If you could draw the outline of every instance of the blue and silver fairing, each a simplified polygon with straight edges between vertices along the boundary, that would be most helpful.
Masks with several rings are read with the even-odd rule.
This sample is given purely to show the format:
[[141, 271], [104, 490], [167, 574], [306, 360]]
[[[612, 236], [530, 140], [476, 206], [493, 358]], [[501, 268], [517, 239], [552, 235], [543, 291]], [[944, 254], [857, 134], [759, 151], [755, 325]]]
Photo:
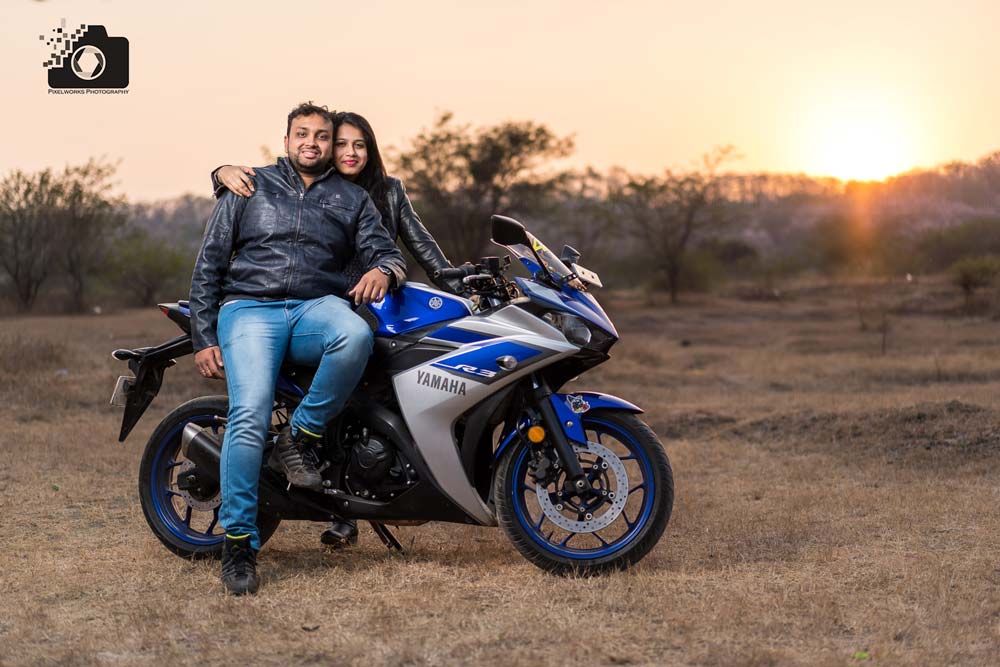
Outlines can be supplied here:
[[508, 305], [490, 313], [464, 318], [425, 336], [423, 342], [453, 346], [451, 351], [396, 374], [391, 377], [401, 412], [418, 450], [432, 472], [439, 487], [451, 500], [479, 523], [490, 526], [495, 522], [492, 509], [483, 502], [464, 471], [455, 439], [455, 423], [460, 417], [504, 387], [544, 367], [577, 353], [579, 348], [567, 342], [563, 334], [540, 318], [514, 305]]
[[[581, 317], [615, 339], [620, 337], [607, 315], [591, 295], [570, 284], [579, 279], [573, 271], [543, 243], [527, 231], [522, 230], [527, 243], [497, 244], [510, 250], [530, 272], [532, 279], [514, 278], [517, 284], [525, 295], [537, 302]], [[554, 287], [547, 287], [543, 282], [551, 283]]]
[[408, 282], [400, 288], [391, 292], [381, 301], [373, 303], [368, 306], [378, 321], [375, 336], [387, 337], [405, 333], [437, 323], [449, 321], [472, 315], [472, 301], [436, 289], [422, 283]]
[[[536, 281], [518, 277], [513, 278], [524, 295], [543, 305], [568, 312], [578, 316], [591, 323], [615, 338], [620, 336], [610, 319], [597, 302], [589, 293], [580, 291], [570, 286], [563, 286], [561, 290], [557, 290], [544, 285]], [[527, 266], [529, 261], [521, 259]]]

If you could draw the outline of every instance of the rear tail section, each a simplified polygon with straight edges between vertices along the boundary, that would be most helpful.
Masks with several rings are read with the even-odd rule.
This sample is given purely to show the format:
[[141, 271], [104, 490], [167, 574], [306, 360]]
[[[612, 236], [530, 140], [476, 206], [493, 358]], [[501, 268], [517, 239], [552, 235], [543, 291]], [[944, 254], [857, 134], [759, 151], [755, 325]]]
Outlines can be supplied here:
[[190, 335], [183, 335], [155, 347], [139, 348], [133, 350], [121, 349], [113, 351], [113, 357], [121, 361], [127, 361], [133, 376], [120, 378], [112, 402], [123, 399], [124, 409], [119, 441], [123, 442], [134, 427], [157, 394], [162, 384], [165, 369], [175, 364], [175, 359], [192, 353], [193, 349]]
[[190, 335], [190, 312], [186, 300], [175, 303], [159, 304], [160, 310], [186, 333], [154, 347], [115, 350], [111, 356], [120, 361], [127, 361], [133, 376], [120, 376], [111, 403], [125, 407], [118, 441], [123, 443], [161, 388], [165, 369], [175, 364], [175, 359], [193, 353], [193, 347]]

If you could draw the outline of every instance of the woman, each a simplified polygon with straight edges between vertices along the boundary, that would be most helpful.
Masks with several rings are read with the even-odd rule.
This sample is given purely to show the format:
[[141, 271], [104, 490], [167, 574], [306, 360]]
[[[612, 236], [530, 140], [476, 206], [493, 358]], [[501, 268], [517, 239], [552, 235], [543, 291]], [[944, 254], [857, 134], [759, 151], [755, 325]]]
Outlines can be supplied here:
[[[404, 246], [438, 287], [449, 292], [458, 293], [459, 283], [433, 278], [436, 272], [451, 265], [414, 210], [401, 181], [387, 175], [372, 128], [366, 119], [355, 113], [341, 112], [334, 115], [334, 138], [333, 165], [342, 177], [366, 189], [382, 217], [382, 222], [392, 237], [401, 239]], [[226, 165], [216, 170], [212, 176], [216, 192], [222, 185], [238, 195], [249, 197], [253, 190], [251, 177], [256, 174], [251, 167]], [[356, 520], [335, 522], [321, 536], [322, 543], [338, 547], [356, 543], [358, 534]], [[356, 256], [345, 270], [351, 287], [360, 279], [365, 270]]]

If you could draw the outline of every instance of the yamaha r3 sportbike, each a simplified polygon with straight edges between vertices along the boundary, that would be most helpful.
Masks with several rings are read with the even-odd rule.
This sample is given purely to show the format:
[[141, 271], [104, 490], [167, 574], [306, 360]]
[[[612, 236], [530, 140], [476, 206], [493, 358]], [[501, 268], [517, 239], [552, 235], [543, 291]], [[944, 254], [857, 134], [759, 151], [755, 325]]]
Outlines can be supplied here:
[[[514, 219], [492, 216], [492, 239], [522, 261], [532, 278], [505, 277], [511, 259], [493, 257], [442, 272], [443, 277], [459, 278], [478, 302], [409, 282], [380, 301], [358, 309], [376, 333], [374, 352], [363, 377], [343, 412], [328, 425], [323, 441], [312, 451], [324, 480], [322, 490], [297, 489], [264, 463], [260, 475], [258, 525], [264, 543], [283, 520], [369, 520], [387, 546], [399, 545], [385, 526], [442, 521], [501, 527], [521, 554], [544, 571], [585, 574], [629, 566], [647, 554], [662, 536], [673, 509], [673, 478], [668, 458], [653, 432], [637, 417], [640, 407], [603, 393], [559, 391], [569, 380], [608, 359], [608, 350], [618, 339], [617, 330], [585, 286], [600, 286], [599, 276], [576, 264], [580, 254], [567, 245], [560, 259]], [[227, 396], [199, 397], [178, 407], [156, 427], [143, 453], [139, 473], [141, 503], [148, 525], [167, 548], [185, 558], [220, 554], [225, 536], [217, 521], [221, 502], [219, 462], [227, 415]], [[115, 350], [114, 357], [128, 363], [133, 375], [120, 377], [112, 402], [125, 407], [119, 440], [123, 442], [161, 387], [165, 369], [192, 352], [187, 302], [159, 306], [186, 334], [155, 347]], [[314, 368], [284, 366], [276, 385], [271, 434], [266, 440], [265, 463], [277, 432], [306, 393]]]

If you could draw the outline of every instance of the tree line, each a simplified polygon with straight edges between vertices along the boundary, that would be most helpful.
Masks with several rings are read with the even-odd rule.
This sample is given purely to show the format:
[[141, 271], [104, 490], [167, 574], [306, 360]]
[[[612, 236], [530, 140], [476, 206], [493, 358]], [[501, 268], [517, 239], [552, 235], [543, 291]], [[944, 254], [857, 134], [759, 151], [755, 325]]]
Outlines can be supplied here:
[[[977, 269], [976, 277], [963, 276], [967, 285], [979, 285], [997, 262], [1000, 255], [1000, 151], [973, 163], [956, 163], [900, 175], [884, 182], [856, 183], [789, 174], [736, 172], [739, 156], [732, 146], [710, 149], [697, 163], [655, 174], [640, 174], [621, 169], [553, 169], [551, 165], [573, 154], [574, 140], [533, 121], [506, 122], [481, 128], [459, 123], [446, 112], [401, 148], [390, 152], [391, 173], [401, 178], [424, 221], [453, 263], [475, 259], [490, 251], [488, 219], [495, 212], [519, 218], [558, 253], [562, 243], [573, 245], [584, 256], [580, 262], [608, 277], [610, 285], [661, 288], [676, 302], [683, 290], [703, 289], [730, 278], [748, 279], [767, 291], [776, 280], [804, 272], [885, 274], [938, 272], [964, 263]], [[0, 179], [0, 294], [16, 312], [32, 311], [43, 293], [59, 301], [59, 309], [76, 313], [105, 302], [140, 306], [184, 297], [204, 226], [215, 202], [209, 196], [187, 195], [161, 202], [131, 203], [113, 187], [116, 164], [93, 160], [84, 165], [27, 173], [16, 169]]]

